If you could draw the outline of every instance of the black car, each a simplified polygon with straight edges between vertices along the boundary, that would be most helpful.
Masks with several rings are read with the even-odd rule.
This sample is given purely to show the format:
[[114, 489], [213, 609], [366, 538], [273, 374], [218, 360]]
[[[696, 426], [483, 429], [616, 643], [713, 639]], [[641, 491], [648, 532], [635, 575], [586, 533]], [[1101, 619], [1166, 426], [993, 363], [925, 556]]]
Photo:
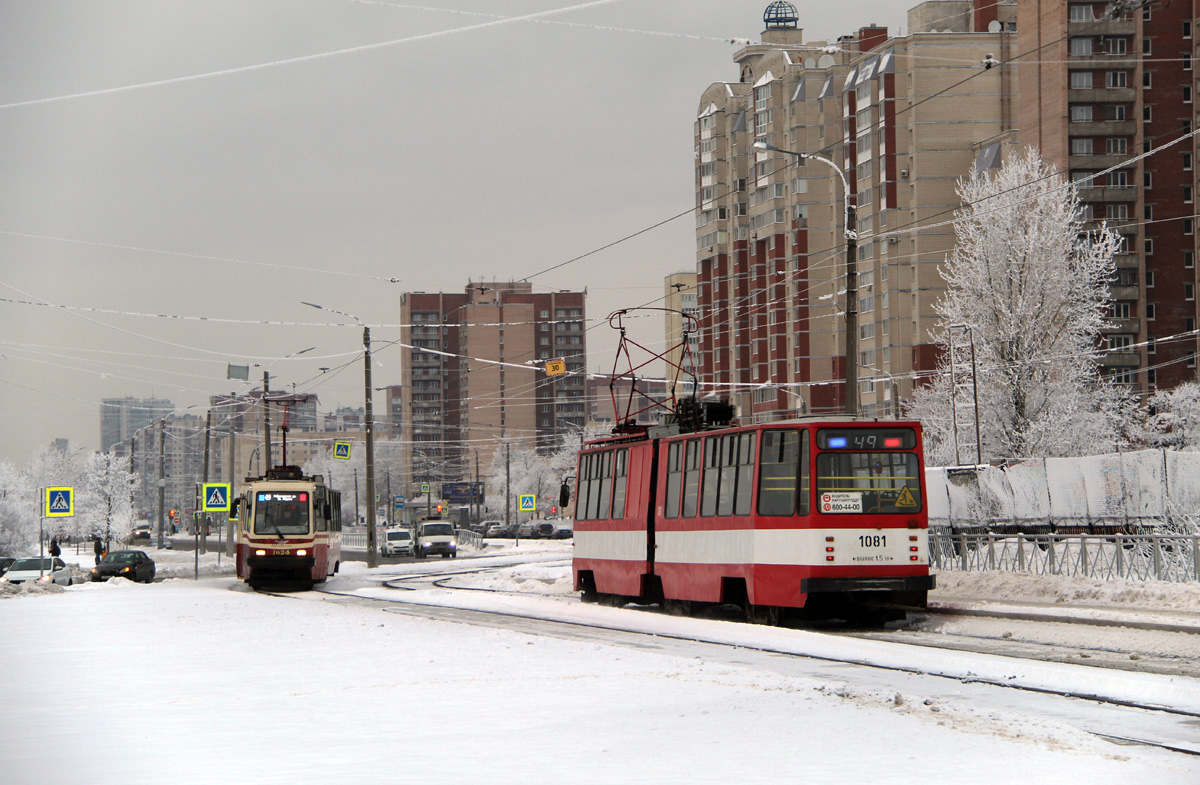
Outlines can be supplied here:
[[119, 550], [106, 553], [97, 566], [91, 570], [90, 581], [102, 581], [114, 577], [123, 577], [136, 582], [151, 582], [155, 575], [155, 565], [153, 561], [145, 552], [136, 550]]

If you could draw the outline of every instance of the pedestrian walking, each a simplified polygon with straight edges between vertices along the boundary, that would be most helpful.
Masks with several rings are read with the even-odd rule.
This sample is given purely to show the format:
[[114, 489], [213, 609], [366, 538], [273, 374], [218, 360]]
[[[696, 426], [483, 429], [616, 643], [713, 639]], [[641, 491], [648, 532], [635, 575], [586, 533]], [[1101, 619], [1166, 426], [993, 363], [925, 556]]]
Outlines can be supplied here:
[[98, 535], [94, 541], [95, 564], [99, 565], [103, 551], [103, 546], [100, 538]]
[[52, 538], [50, 545], [49, 552], [52, 557], [59, 557], [61, 554], [61, 549], [59, 546], [56, 538]]

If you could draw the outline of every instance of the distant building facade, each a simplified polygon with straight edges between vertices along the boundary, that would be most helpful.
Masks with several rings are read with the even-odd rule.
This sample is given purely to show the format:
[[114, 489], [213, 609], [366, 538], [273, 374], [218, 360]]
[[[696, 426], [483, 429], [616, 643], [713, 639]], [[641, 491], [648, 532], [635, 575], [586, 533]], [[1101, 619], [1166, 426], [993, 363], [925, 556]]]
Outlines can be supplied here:
[[113, 451], [123, 455], [127, 452], [127, 442], [135, 432], [162, 419], [173, 412], [175, 408], [172, 402], [166, 399], [125, 397], [102, 399], [100, 413], [101, 451]]

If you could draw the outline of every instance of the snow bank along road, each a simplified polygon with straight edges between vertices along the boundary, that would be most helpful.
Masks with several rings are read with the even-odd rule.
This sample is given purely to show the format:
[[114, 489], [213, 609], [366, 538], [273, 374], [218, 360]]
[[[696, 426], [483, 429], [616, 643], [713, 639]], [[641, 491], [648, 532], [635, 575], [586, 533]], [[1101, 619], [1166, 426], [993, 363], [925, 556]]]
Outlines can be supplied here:
[[[507, 554], [473, 561], [478, 566], [456, 565], [413, 566], [364, 579], [331, 581], [326, 591], [343, 596], [404, 605], [402, 612], [477, 624], [512, 627], [520, 617], [520, 628], [540, 634], [592, 639], [669, 650], [700, 643], [735, 649], [735, 654], [706, 653], [722, 661], [743, 661], [751, 650], [767, 656], [789, 655], [998, 686], [1124, 706], [1128, 711], [1096, 712], [1112, 722], [1089, 722], [1089, 732], [1200, 754], [1200, 681], [1192, 677], [1200, 664], [1200, 626], [1193, 617], [1160, 612], [1152, 615], [1154, 631], [1114, 626], [1121, 618], [1146, 626], [1130, 612], [1010, 606], [995, 613], [1001, 618], [917, 616], [912, 629], [870, 633], [834, 634], [767, 628], [703, 619], [688, 619], [580, 604], [573, 594], [561, 595], [561, 581], [570, 582], [566, 561], [546, 560], [532, 576], [530, 560], [554, 557]], [[1161, 728], [1145, 736], [1130, 735], [1132, 711], [1161, 720]], [[542, 585], [548, 594], [531, 594], [527, 584]], [[970, 610], [960, 602], [947, 605], [960, 613]], [[505, 571], [519, 577], [505, 579]], [[963, 628], [938, 631], [939, 627]]]

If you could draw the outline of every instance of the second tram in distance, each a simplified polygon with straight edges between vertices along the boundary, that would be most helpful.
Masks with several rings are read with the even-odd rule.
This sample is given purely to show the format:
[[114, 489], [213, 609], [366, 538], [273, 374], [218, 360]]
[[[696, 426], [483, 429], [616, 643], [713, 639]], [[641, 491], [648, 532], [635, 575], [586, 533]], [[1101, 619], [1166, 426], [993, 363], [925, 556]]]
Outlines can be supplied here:
[[328, 487], [321, 476], [305, 476], [297, 466], [276, 467], [268, 471], [265, 477], [251, 480], [242, 496], [234, 500], [234, 517], [238, 518], [236, 529], [236, 574], [255, 590], [267, 585], [308, 588], [334, 574], [340, 569], [341, 545], [341, 492]]
[[903, 617], [905, 608], [923, 607], [935, 581], [929, 570], [921, 426], [919, 422], [802, 419], [682, 433], [658, 429], [606, 438], [586, 444], [580, 454], [576, 478], [573, 569], [576, 588], [588, 601], [654, 603], [685, 613], [704, 605], [731, 604], [742, 606], [751, 620], [777, 623], [787, 615], [883, 620]]

